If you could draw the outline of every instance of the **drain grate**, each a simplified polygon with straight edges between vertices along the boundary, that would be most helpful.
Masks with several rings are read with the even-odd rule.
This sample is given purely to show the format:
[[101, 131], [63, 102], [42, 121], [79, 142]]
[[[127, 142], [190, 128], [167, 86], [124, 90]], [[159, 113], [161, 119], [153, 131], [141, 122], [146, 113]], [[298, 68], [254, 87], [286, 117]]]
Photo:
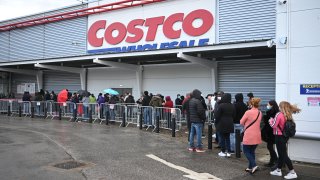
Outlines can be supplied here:
[[59, 163], [52, 166], [58, 168], [62, 169], [66, 169], [68, 170], [81, 167], [86, 165], [87, 164], [75, 161], [66, 161], [68, 162]]

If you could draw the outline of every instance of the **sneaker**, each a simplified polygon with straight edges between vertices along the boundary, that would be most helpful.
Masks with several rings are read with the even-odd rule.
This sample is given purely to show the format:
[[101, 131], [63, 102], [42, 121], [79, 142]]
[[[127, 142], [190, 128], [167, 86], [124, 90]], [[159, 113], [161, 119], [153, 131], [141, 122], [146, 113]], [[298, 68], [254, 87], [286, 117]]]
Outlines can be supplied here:
[[[260, 169], [258, 168], [260, 167], [256, 166], [252, 168], [251, 174], [253, 174]], [[281, 171], [280, 170], [280, 172], [281, 172]]]
[[298, 177], [296, 173], [295, 172], [291, 173], [293, 172], [289, 172], [286, 176], [283, 177], [286, 179], [296, 179]]
[[245, 171], [247, 172], [251, 172], [253, 170], [249, 168], [246, 168]]
[[221, 157], [226, 157], [226, 153], [225, 153], [221, 151], [221, 152], [217, 154]]
[[204, 135], [202, 135], [202, 139], [206, 138], [206, 136]]
[[226, 157], [230, 158], [231, 156], [231, 154], [227, 152], [226, 155]]
[[188, 147], [188, 150], [193, 152], [194, 150], [195, 152], [195, 148], [190, 147], [189, 149]]
[[202, 152], [200, 153], [205, 152], [205, 150], [201, 148], [196, 148], [196, 152]]
[[282, 174], [281, 170], [275, 169], [275, 170], [270, 172], [271, 175], [278, 176], [282, 176]]

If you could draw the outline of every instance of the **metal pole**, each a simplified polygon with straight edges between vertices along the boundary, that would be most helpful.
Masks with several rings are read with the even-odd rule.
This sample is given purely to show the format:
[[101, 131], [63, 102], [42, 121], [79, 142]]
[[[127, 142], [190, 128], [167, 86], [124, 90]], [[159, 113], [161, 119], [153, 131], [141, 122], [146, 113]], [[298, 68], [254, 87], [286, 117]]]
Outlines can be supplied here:
[[10, 105], [8, 105], [8, 111], [7, 115], [10, 116], [11, 114], [10, 108], [11, 110]]
[[90, 107], [89, 114], [89, 123], [92, 123], [92, 109]]
[[34, 106], [31, 106], [31, 118], [34, 118]]
[[22, 117], [22, 108], [20, 103], [19, 106], [19, 117]]
[[45, 103], [44, 112], [44, 118], [48, 117], [47, 116], [47, 108]]
[[212, 125], [210, 122], [208, 125], [208, 149], [212, 149]]
[[142, 130], [142, 122], [143, 112], [143, 108], [141, 108], [140, 111], [139, 124], [139, 129]]
[[241, 158], [241, 151], [240, 144], [241, 146], [240, 137], [240, 131], [241, 130], [237, 129], [235, 131], [235, 137], [236, 151], [236, 156], [237, 158]]
[[107, 108], [105, 112], [106, 114], [105, 113], [106, 119], [106, 125], [110, 124], [109, 123], [109, 109], [107, 105], [106, 109]]
[[62, 118], [62, 110], [60, 104], [59, 106], [59, 120], [63, 119]]
[[171, 123], [173, 124], [171, 124], [172, 130], [172, 137], [175, 137], [176, 125], [176, 119], [174, 115], [171, 116], [173, 116], [172, 119]]
[[73, 120], [76, 121], [77, 117], [77, 106], [76, 103], [74, 108], [73, 115]]
[[156, 133], [159, 133], [160, 131], [160, 118], [157, 114], [156, 116]]
[[126, 113], [125, 114], [126, 109], [125, 111], [126, 108], [124, 107], [123, 115], [122, 120], [122, 125], [121, 123], [122, 127], [125, 127], [126, 123], [126, 117], [125, 119]]

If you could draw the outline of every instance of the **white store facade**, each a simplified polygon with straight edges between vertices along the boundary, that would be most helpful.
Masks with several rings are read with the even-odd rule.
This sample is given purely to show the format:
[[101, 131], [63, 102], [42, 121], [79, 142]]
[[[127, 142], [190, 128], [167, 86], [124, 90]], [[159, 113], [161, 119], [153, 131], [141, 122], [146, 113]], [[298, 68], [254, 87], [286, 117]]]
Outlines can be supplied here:
[[[277, 0], [258, 0], [254, 1], [238, 0], [233, 1], [223, 0], [182, 0], [165, 0], [141, 5], [129, 6], [130, 3], [116, 4], [123, 1], [105, 0], [82, 4], [11, 20], [0, 22], [0, 91], [4, 94], [14, 93], [17, 97], [21, 96], [22, 88], [28, 85], [34, 86], [35, 91], [42, 89], [58, 92], [67, 87], [72, 93], [83, 88], [96, 95], [108, 87], [124, 92], [130, 91], [137, 100], [145, 89], [154, 94], [158, 93], [175, 99], [177, 94], [184, 95], [197, 87], [205, 95], [220, 90], [233, 94], [253, 92], [256, 97], [262, 98], [264, 105], [273, 98], [278, 102], [285, 100], [298, 105], [303, 111], [294, 117], [297, 124], [297, 137], [289, 142], [289, 153], [293, 160], [320, 163], [320, 155], [316, 152], [320, 145], [320, 96], [318, 92], [320, 80], [317, 70], [320, 65], [317, 55], [320, 49], [320, 39], [317, 35], [320, 29], [320, 22], [319, 18], [320, 4], [317, 0], [309, 0], [302, 2], [298, 0], [289, 0], [284, 4]], [[5, 25], [28, 21], [31, 19], [40, 18], [107, 5], [115, 3], [110, 11], [53, 22], [30, 26], [7, 29]]]

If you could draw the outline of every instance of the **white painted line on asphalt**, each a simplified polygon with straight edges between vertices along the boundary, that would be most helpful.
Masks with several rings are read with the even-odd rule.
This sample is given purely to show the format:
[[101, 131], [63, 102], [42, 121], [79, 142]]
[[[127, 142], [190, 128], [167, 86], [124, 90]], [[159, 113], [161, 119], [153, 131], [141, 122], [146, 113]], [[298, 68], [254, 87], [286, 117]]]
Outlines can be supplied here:
[[219, 178], [212, 175], [208, 173], [198, 173], [196, 172], [181, 166], [178, 166], [174, 164], [164, 160], [152, 154], [145, 155], [152, 159], [162, 163], [174, 169], [176, 169], [185, 173], [189, 175], [184, 175], [184, 177], [186, 177], [190, 179], [197, 180], [223, 180]]

